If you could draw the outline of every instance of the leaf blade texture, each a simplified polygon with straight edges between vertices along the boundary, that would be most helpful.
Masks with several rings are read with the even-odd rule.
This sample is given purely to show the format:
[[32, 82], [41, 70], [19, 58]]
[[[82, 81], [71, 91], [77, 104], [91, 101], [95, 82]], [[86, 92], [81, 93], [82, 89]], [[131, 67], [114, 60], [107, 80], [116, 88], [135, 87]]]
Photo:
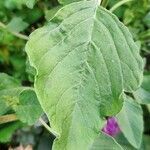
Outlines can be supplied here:
[[26, 46], [26, 51], [29, 57], [30, 62], [37, 72], [35, 83], [35, 90], [42, 107], [46, 113], [53, 129], [60, 134], [60, 138], [55, 140], [53, 149], [89, 149], [89, 147], [98, 134], [103, 122], [100, 115], [105, 115], [107, 116], [116, 114], [121, 110], [122, 104], [122, 97], [123, 91], [133, 92], [140, 84], [142, 76], [143, 64], [137, 47], [133, 40], [131, 35], [128, 30], [115, 16], [105, 9], [99, 6], [99, 2], [97, 1], [88, 1], [72, 3], [59, 10], [49, 23], [49, 24], [37, 30], [31, 34], [29, 41]]
[[141, 106], [137, 103], [131, 98], [127, 97], [124, 102], [124, 105], [121, 111], [117, 116], [119, 126], [122, 131], [124, 135], [127, 139], [131, 145], [133, 145], [136, 149], [140, 148], [142, 140], [143, 126], [143, 114]]

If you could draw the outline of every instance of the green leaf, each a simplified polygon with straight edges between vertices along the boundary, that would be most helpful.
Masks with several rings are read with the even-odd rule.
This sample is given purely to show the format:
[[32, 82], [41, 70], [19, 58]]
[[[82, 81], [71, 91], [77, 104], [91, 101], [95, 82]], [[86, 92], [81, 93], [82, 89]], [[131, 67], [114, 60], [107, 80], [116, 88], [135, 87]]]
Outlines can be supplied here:
[[6, 126], [0, 126], [0, 142], [5, 143], [10, 141], [12, 136], [12, 135], [15, 131], [16, 130], [24, 126], [24, 124], [19, 121], [15, 122], [9, 123], [4, 125]]
[[58, 6], [57, 6], [49, 10], [46, 10], [45, 15], [46, 20], [49, 21], [51, 20], [59, 9], [63, 7], [60, 5]]
[[4, 73], [0, 73], [0, 90], [2, 90], [10, 88], [14, 88], [20, 86], [20, 85], [19, 81], [8, 75]]
[[140, 88], [136, 91], [133, 93], [135, 98], [136, 99], [138, 103], [143, 104], [150, 104], [150, 75], [145, 75], [143, 81], [142, 86], [141, 84], [141, 88]]
[[133, 40], [131, 35], [128, 30], [115, 16], [105, 9], [99, 6], [99, 1], [95, 0], [93, 1], [82, 1], [68, 5], [59, 10], [49, 24], [39, 29], [32, 33], [26, 46], [26, 50], [31, 64], [37, 71], [35, 83], [35, 90], [39, 100], [50, 121], [52, 129], [60, 134], [60, 138], [56, 139], [54, 143], [53, 149], [64, 149], [68, 150], [81, 149], [88, 149], [92, 142], [98, 134], [102, 124], [101, 114], [108, 116], [118, 113], [122, 107], [122, 97], [123, 91], [133, 92], [140, 85], [142, 76], [143, 64], [142, 60], [139, 54], [139, 50]]
[[19, 96], [19, 103], [15, 110], [16, 112], [16, 116], [17, 114], [18, 119], [25, 123], [27, 123], [29, 125], [33, 125], [40, 117], [43, 111], [42, 112], [41, 106], [40, 106], [35, 93], [33, 90], [24, 90]]
[[27, 7], [32, 9], [34, 6], [36, 2], [36, 0], [23, 0], [24, 2], [27, 6]]
[[12, 107], [15, 105], [17, 105], [18, 101], [18, 99], [16, 98], [18, 95], [18, 93], [20, 93], [22, 89], [19, 89], [17, 88], [21, 86], [19, 82], [19, 81], [8, 75], [4, 73], [0, 73], [0, 115], [2, 115], [8, 112], [11, 108]]
[[100, 150], [101, 147], [103, 150], [123, 150], [123, 149], [115, 140], [115, 139], [110, 136], [103, 133], [100, 133], [99, 135], [95, 140], [90, 149], [91, 150]]
[[143, 104], [150, 104], [150, 92], [147, 91], [142, 88], [139, 88], [135, 93], [134, 91], [134, 96], [138, 103]]
[[18, 17], [13, 18], [9, 23], [8, 22], [7, 29], [13, 32], [19, 32], [25, 30], [27, 28], [29, 24], [23, 21], [22, 18]]
[[127, 97], [124, 102], [124, 103], [123, 107], [121, 111], [117, 116], [119, 126], [122, 131], [124, 135], [127, 139], [131, 145], [132, 145], [136, 148], [139, 148], [141, 146], [143, 130], [143, 114], [142, 109], [139, 104], [135, 102], [132, 98], [128, 97]]
[[0, 115], [4, 115], [5, 114], [9, 111], [14, 111], [16, 114], [19, 120], [30, 125], [34, 124], [40, 117], [43, 111], [42, 110], [36, 95], [32, 88], [20, 86], [20, 84], [13, 78], [7, 75], [2, 73], [1, 75], [0, 73], [0, 82], [1, 80], [0, 89]]
[[132, 146], [127, 140], [121, 132], [120, 134], [118, 134], [115, 138], [115, 139], [117, 142], [118, 143], [119, 143], [124, 150], [147, 150], [143, 148], [144, 146], [143, 142], [140, 147], [140, 148], [137, 149]]

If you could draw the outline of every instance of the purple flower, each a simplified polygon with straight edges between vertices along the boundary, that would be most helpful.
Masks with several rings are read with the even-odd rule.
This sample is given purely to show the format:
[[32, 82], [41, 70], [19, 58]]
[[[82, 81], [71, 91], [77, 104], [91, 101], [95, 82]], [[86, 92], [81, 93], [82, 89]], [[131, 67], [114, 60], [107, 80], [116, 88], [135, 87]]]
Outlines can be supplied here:
[[107, 124], [105, 126], [102, 130], [102, 131], [111, 136], [116, 136], [120, 131], [120, 129], [118, 125], [117, 120], [115, 117], [111, 117], [107, 119]]

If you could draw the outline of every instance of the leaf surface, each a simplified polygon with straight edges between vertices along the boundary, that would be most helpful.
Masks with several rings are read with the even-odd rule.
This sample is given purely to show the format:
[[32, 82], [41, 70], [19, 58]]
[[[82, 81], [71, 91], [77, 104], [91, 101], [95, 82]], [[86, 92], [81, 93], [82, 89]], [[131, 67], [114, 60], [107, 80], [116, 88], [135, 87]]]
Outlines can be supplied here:
[[6, 114], [11, 111], [12, 112], [16, 113], [18, 119], [21, 121], [30, 125], [34, 124], [39, 118], [43, 112], [36, 95], [34, 91], [34, 90], [29, 87], [24, 87], [19, 84], [19, 82], [12, 77], [7, 75], [7, 74], [2, 73], [1, 75], [0, 73], [0, 111], [0, 115], [2, 115]]
[[19, 103], [15, 110], [16, 112], [17, 117], [23, 122], [28, 124], [29, 125], [33, 125], [40, 117], [43, 111], [42, 112], [41, 106], [40, 106], [35, 93], [33, 90], [24, 90], [21, 94], [20, 92], [19, 99]]
[[136, 148], [139, 148], [141, 146], [143, 130], [143, 115], [141, 106], [137, 103], [131, 98], [127, 97], [124, 102], [124, 105], [121, 111], [117, 116], [119, 126], [122, 131], [124, 135], [127, 139], [131, 145], [132, 145]]
[[90, 149], [91, 150], [100, 150], [101, 147], [103, 150], [123, 150], [123, 149], [115, 140], [115, 139], [110, 136], [103, 133], [100, 133], [98, 137], [95, 139], [93, 144]]
[[134, 96], [138, 103], [143, 104], [150, 104], [150, 75], [145, 75], [143, 81], [143, 82], [140, 88], [133, 93]]
[[138, 87], [141, 82], [143, 63], [136, 45], [133, 40], [131, 35], [128, 30], [115, 16], [105, 9], [99, 6], [99, 1], [95, 0], [93, 1], [83, 1], [70, 4], [59, 10], [49, 24], [37, 30], [31, 34], [29, 41], [26, 46], [26, 50], [31, 64], [37, 71], [35, 86], [36, 93], [41, 104], [48, 117], [53, 129], [60, 134], [60, 138], [55, 140], [53, 149], [60, 150], [64, 149], [68, 150], [83, 149], [88, 149], [92, 142], [98, 134], [102, 124], [101, 114], [107, 116], [116, 114], [121, 110], [122, 104], [122, 95], [123, 91], [133, 92]]

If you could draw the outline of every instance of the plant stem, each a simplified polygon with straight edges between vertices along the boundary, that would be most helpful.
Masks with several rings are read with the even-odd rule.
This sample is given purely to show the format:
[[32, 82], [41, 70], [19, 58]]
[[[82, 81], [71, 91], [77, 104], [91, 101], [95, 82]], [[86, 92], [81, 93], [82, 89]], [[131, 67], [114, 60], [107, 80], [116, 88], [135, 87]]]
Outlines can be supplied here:
[[42, 118], [39, 119], [39, 120], [46, 129], [56, 137], [58, 137], [56, 138], [60, 137], [58, 133], [56, 133], [53, 129], [48, 126]]
[[110, 10], [112, 13], [114, 11], [119, 7], [128, 2], [132, 1], [134, 0], [123, 0], [119, 2], [114, 5]]
[[0, 116], [0, 124], [2, 124], [15, 121], [18, 120], [17, 116], [14, 114], [10, 114], [6, 115]]
[[109, 1], [110, 0], [102, 0], [102, 1], [101, 5], [106, 8]]
[[21, 39], [28, 40], [29, 39], [28, 36], [24, 35], [20, 33], [15, 32], [8, 30], [6, 25], [4, 23], [0, 22], [0, 28], [4, 28], [5, 29], [12, 34], [17, 37]]

